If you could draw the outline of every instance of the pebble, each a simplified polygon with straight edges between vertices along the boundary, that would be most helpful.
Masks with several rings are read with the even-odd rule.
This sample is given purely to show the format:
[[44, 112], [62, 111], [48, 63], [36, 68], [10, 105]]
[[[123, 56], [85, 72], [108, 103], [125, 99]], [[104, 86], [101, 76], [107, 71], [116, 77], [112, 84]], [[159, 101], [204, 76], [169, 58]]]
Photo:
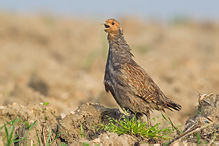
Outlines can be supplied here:
[[74, 115], [76, 113], [73, 111], [71, 111], [70, 114]]
[[92, 141], [95, 143], [100, 143], [100, 138], [97, 138]]
[[63, 120], [66, 116], [64, 113], [61, 113], [61, 117]]

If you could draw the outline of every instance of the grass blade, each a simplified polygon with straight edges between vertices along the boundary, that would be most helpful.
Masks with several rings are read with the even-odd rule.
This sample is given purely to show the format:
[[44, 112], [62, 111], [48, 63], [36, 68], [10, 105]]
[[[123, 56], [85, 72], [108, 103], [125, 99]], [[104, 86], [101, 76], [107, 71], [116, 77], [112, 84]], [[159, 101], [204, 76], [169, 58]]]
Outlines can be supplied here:
[[51, 128], [49, 128], [49, 135], [47, 141], [46, 146], [49, 146], [50, 145], [49, 142], [51, 135]]
[[9, 136], [8, 138], [9, 134], [8, 136], [8, 130], [6, 124], [4, 127], [6, 135], [7, 143], [9, 143]]
[[82, 123], [80, 127], [81, 129], [81, 138], [84, 138], [83, 130]]
[[55, 138], [49, 143], [51, 145], [58, 137], [60, 133], [57, 133]]
[[[14, 131], [14, 127], [15, 129], [14, 125], [10, 125], [10, 132], [9, 139], [7, 139], [11, 142], [9, 143], [12, 143], [12, 138]], [[12, 123], [11, 122], [11, 124], [12, 124]]]
[[29, 131], [31, 130], [34, 125], [36, 125], [37, 120], [33, 122], [30, 126], [27, 131], [21, 139], [15, 140], [14, 141], [14, 142], [18, 142], [24, 140]]
[[40, 141], [39, 136], [36, 130], [35, 129], [37, 137], [39, 145], [40, 146], [41, 146], [41, 142]]

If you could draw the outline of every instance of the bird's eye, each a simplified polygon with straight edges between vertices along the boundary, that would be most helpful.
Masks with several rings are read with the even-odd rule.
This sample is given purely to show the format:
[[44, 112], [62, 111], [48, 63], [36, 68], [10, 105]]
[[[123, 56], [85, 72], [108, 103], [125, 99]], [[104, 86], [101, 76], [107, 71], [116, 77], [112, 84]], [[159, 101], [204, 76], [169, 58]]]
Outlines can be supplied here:
[[112, 26], [113, 25], [116, 23], [112, 22]]

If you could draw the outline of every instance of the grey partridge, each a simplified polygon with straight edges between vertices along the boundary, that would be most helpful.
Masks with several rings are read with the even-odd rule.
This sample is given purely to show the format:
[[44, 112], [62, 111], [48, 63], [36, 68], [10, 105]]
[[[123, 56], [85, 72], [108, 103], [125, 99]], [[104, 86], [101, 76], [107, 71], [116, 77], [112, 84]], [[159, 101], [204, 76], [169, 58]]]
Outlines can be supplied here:
[[107, 34], [108, 32], [108, 37], [107, 37], [109, 45], [109, 49], [107, 61], [105, 69], [104, 83], [106, 92], [110, 91], [112, 95], [116, 101], [122, 109], [124, 108], [136, 114], [137, 117], [142, 117], [144, 113], [147, 117], [147, 120], [150, 121], [150, 111], [156, 110], [165, 112], [165, 109], [168, 109], [172, 111], [172, 109], [177, 110], [177, 111], [181, 110], [181, 106], [168, 98], [164, 94], [160, 89], [154, 82], [150, 76], [146, 73], [144, 69], [137, 64], [133, 59], [133, 54], [129, 51], [131, 50], [129, 46], [124, 38], [122, 29], [118, 21], [114, 19], [108, 19], [104, 24], [104, 29]]

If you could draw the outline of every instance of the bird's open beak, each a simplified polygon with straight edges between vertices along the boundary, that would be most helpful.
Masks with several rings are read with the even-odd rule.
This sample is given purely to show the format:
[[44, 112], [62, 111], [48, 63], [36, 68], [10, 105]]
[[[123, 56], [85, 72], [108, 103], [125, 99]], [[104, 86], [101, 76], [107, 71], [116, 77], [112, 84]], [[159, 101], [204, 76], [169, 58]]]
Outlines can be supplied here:
[[110, 28], [110, 27], [107, 22], [105, 22], [101, 25], [104, 25], [105, 29], [104, 28], [105, 31]]

